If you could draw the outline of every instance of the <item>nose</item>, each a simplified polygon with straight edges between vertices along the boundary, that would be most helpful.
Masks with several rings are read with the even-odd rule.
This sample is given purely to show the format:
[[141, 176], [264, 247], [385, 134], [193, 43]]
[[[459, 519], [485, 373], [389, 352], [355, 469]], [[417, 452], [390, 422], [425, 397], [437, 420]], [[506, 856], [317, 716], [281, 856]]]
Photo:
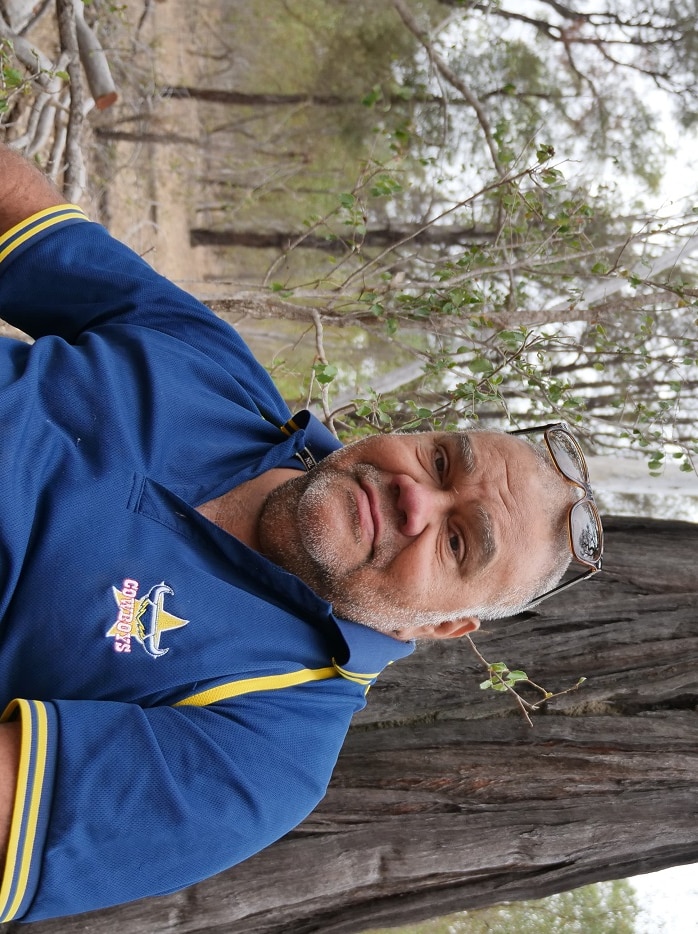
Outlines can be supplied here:
[[390, 485], [392, 490], [396, 497], [395, 501], [398, 512], [398, 525], [401, 532], [408, 537], [414, 537], [422, 533], [429, 523], [437, 517], [439, 508], [443, 508], [446, 493], [423, 483], [419, 483], [406, 474], [394, 475]]

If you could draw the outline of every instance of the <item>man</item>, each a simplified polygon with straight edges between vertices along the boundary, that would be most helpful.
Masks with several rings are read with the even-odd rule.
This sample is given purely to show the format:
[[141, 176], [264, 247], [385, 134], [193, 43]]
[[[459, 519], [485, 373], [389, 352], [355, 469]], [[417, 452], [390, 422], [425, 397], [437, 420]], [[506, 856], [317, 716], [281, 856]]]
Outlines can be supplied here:
[[293, 419], [272, 384], [234, 332], [69, 205], [35, 169], [4, 148], [0, 153], [0, 315], [35, 338], [35, 344], [6, 340], [0, 348], [0, 407], [3, 490], [0, 499], [0, 704], [0, 835], [6, 865], [0, 895], [0, 920], [55, 917], [172, 891], [229, 867], [271, 843], [303, 819], [323, 795], [352, 714], [363, 706], [367, 689], [387, 663], [411, 653], [414, 639], [457, 637], [478, 627], [479, 621], [518, 609], [553, 584], [569, 561], [567, 518], [571, 504], [588, 485], [571, 471], [572, 484], [525, 441], [495, 433], [431, 433], [366, 439], [345, 449], [307, 412]]

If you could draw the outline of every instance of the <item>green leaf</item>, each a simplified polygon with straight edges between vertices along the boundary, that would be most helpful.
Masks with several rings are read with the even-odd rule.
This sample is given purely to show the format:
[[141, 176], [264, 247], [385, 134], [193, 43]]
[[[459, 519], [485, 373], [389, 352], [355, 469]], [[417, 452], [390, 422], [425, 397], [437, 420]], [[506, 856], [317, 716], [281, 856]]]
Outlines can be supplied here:
[[517, 682], [521, 681], [528, 680], [527, 672], [520, 670], [516, 670], [508, 672], [507, 679], [512, 682]]
[[24, 79], [21, 73], [10, 66], [2, 68], [2, 72], [5, 84], [9, 88], [16, 88], [22, 85]]
[[477, 357], [467, 363], [469, 368], [473, 373], [483, 373], [492, 371], [492, 366], [490, 362], [480, 357]]
[[382, 99], [383, 95], [380, 85], [375, 85], [368, 94], [363, 97], [361, 101], [362, 105], [366, 107], [373, 107], [376, 103]]
[[334, 380], [338, 373], [337, 367], [329, 364], [316, 363], [313, 368], [317, 381], [322, 384], [329, 384]]

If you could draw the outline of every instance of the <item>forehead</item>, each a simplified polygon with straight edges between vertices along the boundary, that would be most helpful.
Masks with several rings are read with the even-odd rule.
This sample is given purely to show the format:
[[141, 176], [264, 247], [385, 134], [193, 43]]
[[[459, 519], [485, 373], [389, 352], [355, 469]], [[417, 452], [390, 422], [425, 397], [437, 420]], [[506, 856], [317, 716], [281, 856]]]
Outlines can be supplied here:
[[548, 561], [549, 548], [555, 538], [555, 525], [551, 503], [555, 496], [553, 491], [558, 479], [554, 472], [545, 470], [544, 461], [529, 442], [503, 433], [484, 431], [473, 431], [468, 437], [470, 452], [464, 451], [465, 458], [472, 464], [473, 480], [482, 492], [482, 503], [488, 514], [497, 544], [498, 563], [503, 565], [503, 577], [509, 581], [519, 578], [524, 570], [527, 577], [538, 572], [538, 564]]
[[368, 462], [377, 462], [389, 457], [391, 452], [413, 454], [428, 446], [444, 445], [449, 453], [467, 473], [472, 473], [491, 460], [503, 461], [515, 468], [530, 470], [540, 459], [529, 442], [504, 433], [489, 430], [475, 429], [475, 430], [414, 432], [410, 433], [393, 433], [386, 435], [374, 435], [351, 443], [344, 448], [345, 455], [350, 455], [350, 460], [364, 460]]

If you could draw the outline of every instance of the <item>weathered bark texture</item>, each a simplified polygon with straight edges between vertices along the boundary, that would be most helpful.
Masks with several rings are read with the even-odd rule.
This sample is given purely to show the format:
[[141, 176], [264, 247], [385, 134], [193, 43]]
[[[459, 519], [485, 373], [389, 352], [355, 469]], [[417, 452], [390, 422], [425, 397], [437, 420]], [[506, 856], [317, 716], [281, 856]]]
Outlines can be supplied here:
[[476, 640], [485, 657], [521, 667], [551, 691], [571, 686], [582, 674], [589, 679], [579, 690], [556, 700], [528, 726], [506, 698], [478, 690], [483, 677], [466, 643], [427, 645], [383, 675], [350, 735], [325, 802], [297, 831], [245, 864], [185, 892], [87, 916], [32, 926], [36, 934], [112, 934], [215, 932], [234, 934], [298, 934], [302, 932], [352, 932], [520, 898], [540, 896], [594, 881], [628, 876], [698, 859], [698, 525], [613, 518], [607, 521], [607, 572], [516, 619], [491, 624]]

